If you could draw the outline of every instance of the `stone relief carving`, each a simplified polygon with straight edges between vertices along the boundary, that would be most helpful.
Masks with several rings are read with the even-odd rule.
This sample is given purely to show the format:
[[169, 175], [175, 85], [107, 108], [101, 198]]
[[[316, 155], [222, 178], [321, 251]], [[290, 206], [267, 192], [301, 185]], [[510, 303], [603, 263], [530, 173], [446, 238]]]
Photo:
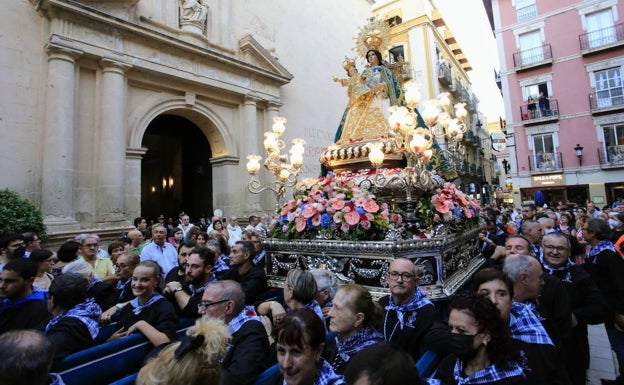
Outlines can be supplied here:
[[187, 22], [200, 24], [201, 26], [205, 25], [207, 18], [208, 10], [208, 6], [205, 0], [181, 0], [180, 22], [183, 23], [187, 23]]

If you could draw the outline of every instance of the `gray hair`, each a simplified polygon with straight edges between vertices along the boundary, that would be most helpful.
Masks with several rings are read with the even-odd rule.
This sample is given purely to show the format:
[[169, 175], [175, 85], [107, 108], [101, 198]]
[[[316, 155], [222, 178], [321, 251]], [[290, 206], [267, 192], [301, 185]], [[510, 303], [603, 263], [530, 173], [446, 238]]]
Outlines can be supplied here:
[[530, 255], [522, 254], [516, 254], [507, 256], [504, 263], [503, 270], [515, 284], [520, 280], [520, 274], [525, 273], [530, 273], [532, 266], [532, 260], [536, 258]]
[[72, 262], [63, 267], [62, 272], [64, 274], [69, 273], [73, 273], [78, 274], [89, 280], [93, 277], [94, 273], [94, 269], [89, 263], [82, 259], [77, 260]]
[[330, 299], [333, 299], [337, 291], [338, 287], [338, 283], [335, 274], [331, 271], [327, 269], [321, 268], [309, 269], [315, 279], [317, 284], [317, 290], [322, 290], [326, 289], [329, 291], [329, 295]]
[[562, 233], [558, 232], [552, 232], [554, 233], [547, 234], [543, 236], [542, 240], [542, 244], [543, 246], [547, 238], [550, 239], [565, 239], [565, 247], [566, 245], [568, 251], [570, 251], [571, 247], [570, 241], [568, 237]]

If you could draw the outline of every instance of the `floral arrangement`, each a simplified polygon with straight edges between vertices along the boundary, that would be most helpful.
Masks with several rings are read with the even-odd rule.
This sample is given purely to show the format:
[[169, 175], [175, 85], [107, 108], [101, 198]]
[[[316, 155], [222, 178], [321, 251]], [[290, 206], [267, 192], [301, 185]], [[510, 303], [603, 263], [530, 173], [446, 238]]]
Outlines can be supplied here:
[[[359, 187], [359, 182], [371, 174], [369, 172], [336, 175], [330, 174], [319, 179], [309, 178], [299, 183], [295, 188], [295, 199], [290, 200], [284, 205], [274, 226], [270, 229], [269, 236], [273, 238], [290, 239], [331, 239], [354, 240], [383, 240], [390, 227], [401, 228], [405, 219], [405, 213], [399, 208], [392, 208], [369, 191]], [[479, 204], [472, 198], [456, 188], [453, 183], [446, 183], [434, 191], [424, 193], [419, 199], [416, 211], [420, 224], [418, 229], [409, 228], [405, 230], [407, 237], [423, 238], [431, 235], [430, 228], [438, 224], [449, 224], [453, 231], [461, 231], [466, 224], [478, 221]], [[384, 173], [388, 176], [400, 173], [400, 169], [385, 169]]]
[[290, 239], [301, 238], [305, 239], [316, 238], [355, 240], [382, 240], [391, 222], [399, 225], [403, 219], [400, 214], [390, 212], [387, 203], [378, 201], [373, 193], [360, 189], [351, 177], [330, 175], [317, 179], [306, 179], [296, 187], [296, 198], [287, 202], [282, 208], [278, 222], [270, 231], [270, 237]]

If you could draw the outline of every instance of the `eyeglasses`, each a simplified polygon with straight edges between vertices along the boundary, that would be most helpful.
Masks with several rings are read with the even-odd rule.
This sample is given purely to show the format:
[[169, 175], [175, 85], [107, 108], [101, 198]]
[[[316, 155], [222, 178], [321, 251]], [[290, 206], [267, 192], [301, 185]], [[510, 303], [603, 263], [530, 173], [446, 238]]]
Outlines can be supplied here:
[[408, 281], [414, 278], [415, 276], [414, 274], [408, 273], [401, 273], [394, 271], [390, 272], [388, 272], [388, 276], [393, 280], [398, 280], [400, 276], [400, 279], [401, 277], [403, 281]]
[[556, 250], [560, 253], [564, 252], [568, 250], [568, 248], [564, 246], [563, 246], [544, 245], [543, 244], [544, 249], [549, 250]]
[[128, 267], [128, 265], [122, 264], [117, 264], [113, 267], [115, 267], [115, 269], [126, 269], [124, 268]]
[[207, 301], [203, 301], [198, 304], [198, 310], [203, 311], [212, 306], [230, 301], [230, 299], [222, 299], [224, 300], [214, 301], [216, 302]]

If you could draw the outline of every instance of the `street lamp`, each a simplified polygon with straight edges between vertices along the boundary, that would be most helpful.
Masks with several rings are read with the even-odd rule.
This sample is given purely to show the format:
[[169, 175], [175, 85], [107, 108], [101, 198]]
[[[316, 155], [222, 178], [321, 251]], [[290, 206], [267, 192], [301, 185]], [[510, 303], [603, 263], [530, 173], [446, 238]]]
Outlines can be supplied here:
[[578, 143], [574, 149], [576, 153], [576, 155], [579, 160], [579, 165], [582, 166], [582, 159], [583, 155], [582, 150], [583, 152], [583, 147], [579, 144]]
[[510, 168], [511, 168], [511, 164], [505, 159], [502, 160], [503, 167], [505, 171], [505, 174], [509, 174]]

